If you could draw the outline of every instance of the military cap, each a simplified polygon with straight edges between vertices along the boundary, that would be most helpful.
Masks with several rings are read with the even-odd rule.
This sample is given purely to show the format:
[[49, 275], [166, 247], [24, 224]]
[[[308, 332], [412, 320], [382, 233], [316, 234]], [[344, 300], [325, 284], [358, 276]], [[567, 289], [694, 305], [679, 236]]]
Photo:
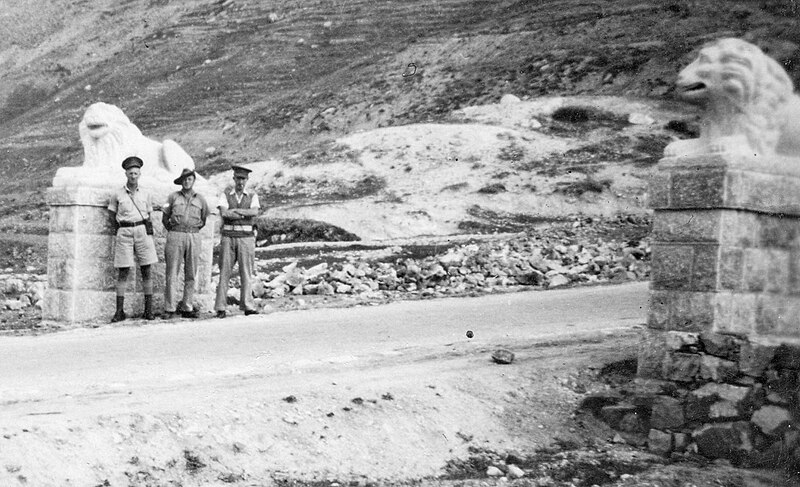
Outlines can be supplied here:
[[128, 157], [122, 161], [122, 169], [127, 170], [133, 167], [141, 168], [143, 166], [143, 162], [140, 158], [135, 156], [130, 156], [132, 157]]
[[233, 165], [232, 168], [234, 175], [238, 175], [247, 176], [252, 170], [243, 166], [239, 165]]
[[174, 184], [179, 185], [181, 185], [186, 178], [190, 176], [195, 176], [196, 179], [196, 174], [194, 170], [188, 168], [184, 168], [180, 176], [174, 180]]

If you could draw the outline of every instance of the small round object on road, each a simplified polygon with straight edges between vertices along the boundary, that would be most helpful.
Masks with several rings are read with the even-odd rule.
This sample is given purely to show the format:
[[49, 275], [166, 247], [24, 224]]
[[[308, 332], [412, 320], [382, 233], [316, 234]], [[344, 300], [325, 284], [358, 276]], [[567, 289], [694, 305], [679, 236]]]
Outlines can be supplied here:
[[474, 335], [474, 333], [470, 330], [469, 329], [466, 333], [466, 337], [468, 338], [472, 338]]

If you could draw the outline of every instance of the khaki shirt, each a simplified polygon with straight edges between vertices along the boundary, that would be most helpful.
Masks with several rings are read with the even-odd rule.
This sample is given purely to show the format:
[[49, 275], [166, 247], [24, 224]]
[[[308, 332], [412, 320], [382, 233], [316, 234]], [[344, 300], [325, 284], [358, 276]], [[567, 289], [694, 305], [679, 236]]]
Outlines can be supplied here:
[[133, 223], [141, 221], [148, 218], [153, 210], [153, 206], [151, 200], [151, 196], [139, 186], [135, 191], [130, 191], [126, 185], [116, 191], [111, 197], [107, 209], [117, 214], [115, 219], [119, 222]]
[[167, 202], [163, 208], [163, 219], [168, 230], [185, 231], [198, 230], [204, 226], [209, 212], [208, 204], [203, 196], [193, 191], [187, 196], [180, 190], [169, 195]]

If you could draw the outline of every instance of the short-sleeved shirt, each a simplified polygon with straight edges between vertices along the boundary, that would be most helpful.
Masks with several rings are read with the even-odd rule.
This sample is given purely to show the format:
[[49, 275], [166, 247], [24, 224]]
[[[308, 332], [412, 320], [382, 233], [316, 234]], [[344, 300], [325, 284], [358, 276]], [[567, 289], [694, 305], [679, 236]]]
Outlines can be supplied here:
[[116, 214], [116, 218], [118, 222], [134, 223], [148, 218], [152, 212], [153, 208], [150, 195], [140, 187], [132, 191], [126, 185], [114, 192], [109, 201], [108, 209]]
[[[260, 205], [257, 192], [252, 192], [252, 198], [250, 208], [253, 209], [260, 209]], [[218, 208], [224, 210], [228, 209], [228, 203], [227, 198], [223, 197], [219, 199]], [[232, 193], [239, 203], [244, 196], [250, 194], [246, 190], [240, 195], [236, 194], [234, 190], [231, 190], [231, 195]]]

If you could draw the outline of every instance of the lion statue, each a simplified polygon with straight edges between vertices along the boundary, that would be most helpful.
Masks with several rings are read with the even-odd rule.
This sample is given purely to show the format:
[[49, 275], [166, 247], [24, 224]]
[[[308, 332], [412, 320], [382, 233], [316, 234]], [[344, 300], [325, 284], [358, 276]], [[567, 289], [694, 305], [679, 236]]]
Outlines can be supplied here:
[[195, 165], [191, 156], [172, 140], [157, 141], [144, 136], [141, 132], [118, 107], [107, 103], [97, 102], [88, 107], [79, 125], [79, 132], [84, 151], [84, 164], [80, 167], [59, 169], [54, 180], [54, 186], [102, 186], [111, 184], [124, 183], [125, 177], [120, 165], [123, 159], [129, 156], [139, 156], [144, 162], [142, 169], [142, 183], [170, 185], [184, 168], [194, 169]]
[[781, 65], [756, 46], [741, 39], [723, 38], [704, 45], [695, 60], [679, 73], [675, 88], [678, 98], [700, 106], [702, 110], [699, 139], [675, 141], [665, 149], [665, 155], [671, 156], [734, 151], [746, 154], [763, 155], [777, 154], [800, 157], [800, 98], [794, 94], [793, 83]]

